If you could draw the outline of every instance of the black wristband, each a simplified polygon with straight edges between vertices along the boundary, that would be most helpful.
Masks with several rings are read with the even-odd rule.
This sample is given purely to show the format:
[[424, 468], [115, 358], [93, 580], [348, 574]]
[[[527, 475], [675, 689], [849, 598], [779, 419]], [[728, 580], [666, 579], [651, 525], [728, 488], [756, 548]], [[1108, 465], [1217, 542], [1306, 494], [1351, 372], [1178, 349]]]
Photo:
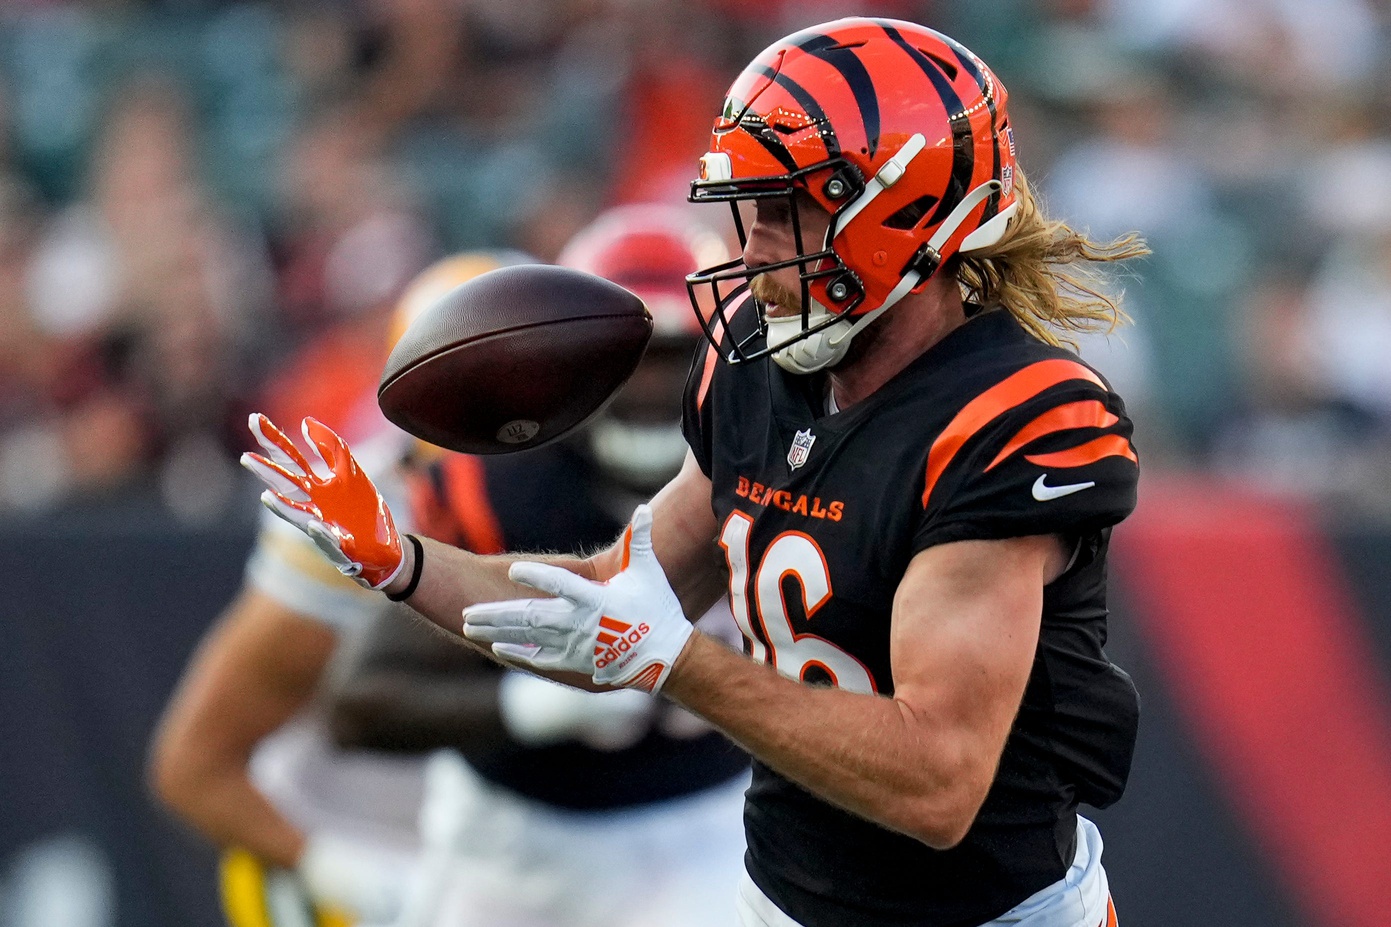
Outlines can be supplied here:
[[408, 534], [404, 537], [410, 542], [414, 551], [414, 561], [411, 578], [406, 587], [397, 593], [386, 593], [386, 597], [393, 602], [403, 602], [416, 592], [422, 574], [424, 557], [422, 544], [416, 536]]

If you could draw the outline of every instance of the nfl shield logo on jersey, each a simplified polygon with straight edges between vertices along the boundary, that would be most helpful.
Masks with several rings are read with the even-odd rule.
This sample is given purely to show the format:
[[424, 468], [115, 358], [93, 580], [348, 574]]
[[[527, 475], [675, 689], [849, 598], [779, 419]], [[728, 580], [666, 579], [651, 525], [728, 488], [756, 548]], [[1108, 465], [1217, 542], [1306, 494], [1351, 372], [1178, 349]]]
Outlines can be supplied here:
[[811, 449], [816, 439], [811, 430], [807, 429], [796, 433], [787, 458], [790, 468], [794, 470], [799, 468], [806, 463]]

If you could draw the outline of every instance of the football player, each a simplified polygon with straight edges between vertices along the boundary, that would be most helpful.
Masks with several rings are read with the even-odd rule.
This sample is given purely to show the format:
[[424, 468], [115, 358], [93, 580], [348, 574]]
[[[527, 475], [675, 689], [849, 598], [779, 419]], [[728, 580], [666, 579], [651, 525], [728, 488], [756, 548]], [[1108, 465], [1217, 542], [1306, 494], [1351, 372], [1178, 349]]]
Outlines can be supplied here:
[[[709, 726], [671, 704], [633, 689], [591, 694], [503, 667], [419, 624], [385, 613], [374, 620], [364, 640], [349, 650], [329, 700], [332, 726], [344, 746], [391, 752], [457, 748], [476, 775], [466, 801], [455, 864], [439, 908], [438, 927], [699, 927], [732, 922], [744, 848], [740, 810], [748, 780], [748, 758]], [[413, 523], [430, 537], [474, 551], [595, 549], [611, 543], [635, 506], [679, 471], [686, 450], [681, 430], [682, 389], [691, 359], [702, 339], [684, 288], [686, 275], [729, 254], [721, 238], [691, 218], [688, 207], [637, 205], [612, 208], [574, 238], [557, 262], [603, 276], [641, 295], [654, 320], [654, 334], [637, 372], [607, 409], [574, 439], [515, 455], [473, 457], [445, 454], [408, 473]], [[721, 603], [699, 625], [710, 633], [738, 639], [728, 608]]]
[[[637, 692], [586, 694], [514, 672], [504, 677], [413, 626], [380, 619], [379, 601], [329, 568], [305, 537], [272, 517], [248, 566], [248, 584], [193, 663], [156, 739], [154, 773], [162, 797], [212, 839], [232, 847], [221, 864], [224, 905], [234, 927], [265, 922], [283, 927], [309, 909], [309, 922], [339, 923], [344, 911], [378, 922], [398, 911], [406, 888], [405, 862], [417, 848], [408, 827], [421, 792], [418, 764], [329, 751], [318, 723], [288, 722], [323, 686], [327, 661], [341, 632], [364, 632], [330, 682], [326, 710], [347, 745], [419, 754], [447, 746], [461, 748], [480, 769], [459, 801], [469, 814], [489, 807], [489, 819], [456, 822], [468, 865], [451, 866], [438, 914], [440, 924], [588, 924], [603, 910], [595, 896], [606, 884], [591, 867], [614, 857], [593, 852], [599, 841], [648, 856], [642, 878], [629, 889], [632, 922], [710, 924], [728, 903], [721, 889], [736, 884], [743, 848], [739, 814], [748, 759], [705, 724]], [[505, 541], [532, 549], [591, 549], [611, 540], [636, 502], [679, 470], [685, 446], [680, 430], [682, 382], [701, 333], [687, 307], [683, 278], [713, 258], [728, 256], [721, 239], [675, 207], [635, 206], [612, 210], [575, 238], [561, 259], [572, 266], [616, 279], [642, 296], [655, 317], [654, 342], [631, 382], [640, 395], [621, 397], [574, 444], [533, 455], [521, 470], [504, 458], [476, 459], [406, 447], [394, 431], [378, 436], [367, 456], [414, 508], [419, 531], [486, 554]], [[395, 332], [455, 284], [519, 257], [469, 254], [446, 260], [423, 274], [402, 299]], [[534, 853], [522, 859], [514, 851], [522, 838], [535, 842]]]
[[[1043, 215], [1018, 166], [1004, 87], [982, 61], [950, 38], [910, 22], [855, 17], [814, 27], [773, 43], [737, 77], [725, 101], [691, 198], [733, 204], [743, 258], [690, 278], [713, 298], [704, 322], [712, 347], [691, 372], [685, 422], [690, 451], [681, 472], [634, 515], [620, 542], [590, 557], [482, 556], [401, 534], [341, 439], [311, 422], [306, 431], [329, 469], [319, 471], [263, 422], [269, 446], [290, 463], [244, 458], [269, 486], [262, 501], [314, 536], [345, 571], [458, 633], [502, 659], [576, 684], [656, 691], [721, 728], [756, 757], [745, 817], [748, 851], [738, 902], [744, 925], [1005, 925], [1093, 927], [1114, 922], [1098, 832], [1077, 810], [1116, 801], [1127, 779], [1138, 717], [1132, 682], [1104, 655], [1108, 534], [1134, 508], [1139, 464], [1122, 400], [1063, 343], [1069, 332], [1115, 323], [1120, 309], [1088, 280], [1107, 263], [1145, 253], [1136, 237], [1100, 244]], [[724, 590], [745, 637], [744, 653], [733, 652], [690, 624]]]
[[[265, 518], [248, 562], [243, 585], [201, 644], [165, 712], [150, 748], [150, 779], [157, 797], [225, 852], [220, 866], [224, 910], [234, 927], [257, 925], [340, 924], [353, 918], [385, 923], [397, 914], [402, 901], [408, 866], [419, 848], [415, 816], [423, 792], [420, 762], [334, 751], [315, 701], [340, 639], [365, 626], [384, 604], [347, 580], [322, 559], [306, 537], [277, 518]], [[401, 297], [398, 318], [420, 311], [449, 289], [489, 269], [531, 259], [519, 254], [478, 252], [449, 257], [423, 272]], [[397, 484], [393, 466], [409, 448], [409, 439], [383, 422], [364, 444], [364, 460], [388, 487]]]

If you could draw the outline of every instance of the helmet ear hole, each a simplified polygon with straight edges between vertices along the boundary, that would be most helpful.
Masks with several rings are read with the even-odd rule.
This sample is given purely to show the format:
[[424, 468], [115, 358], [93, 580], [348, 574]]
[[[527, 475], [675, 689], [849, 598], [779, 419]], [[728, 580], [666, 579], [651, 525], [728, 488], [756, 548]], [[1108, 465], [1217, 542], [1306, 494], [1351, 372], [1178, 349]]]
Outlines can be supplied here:
[[827, 296], [836, 303], [844, 303], [856, 296], [862, 295], [862, 289], [851, 274], [841, 274], [832, 280], [826, 287]]
[[908, 230], [916, 227], [923, 218], [938, 202], [938, 197], [929, 194], [918, 198], [900, 209], [886, 219], [883, 223], [885, 227], [897, 230]]

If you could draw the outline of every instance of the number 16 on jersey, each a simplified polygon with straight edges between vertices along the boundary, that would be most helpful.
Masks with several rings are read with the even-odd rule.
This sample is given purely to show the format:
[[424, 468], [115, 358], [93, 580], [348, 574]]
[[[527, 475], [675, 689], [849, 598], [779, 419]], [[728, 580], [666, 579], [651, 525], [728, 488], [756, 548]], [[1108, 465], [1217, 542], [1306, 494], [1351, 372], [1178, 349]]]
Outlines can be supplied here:
[[800, 531], [785, 531], [775, 538], [764, 553], [753, 578], [753, 608], [750, 607], [750, 536], [754, 523], [751, 517], [737, 509], [730, 513], [719, 538], [729, 567], [730, 603], [736, 623], [749, 643], [751, 656], [757, 661], [772, 664], [781, 674], [801, 681], [813, 667], [825, 673], [839, 689], [868, 694], [878, 690], [867, 668], [856, 658], [819, 635], [794, 632], [782, 581], [792, 575], [801, 589], [803, 611], [809, 621], [833, 596], [828, 564], [820, 545], [810, 536]]

